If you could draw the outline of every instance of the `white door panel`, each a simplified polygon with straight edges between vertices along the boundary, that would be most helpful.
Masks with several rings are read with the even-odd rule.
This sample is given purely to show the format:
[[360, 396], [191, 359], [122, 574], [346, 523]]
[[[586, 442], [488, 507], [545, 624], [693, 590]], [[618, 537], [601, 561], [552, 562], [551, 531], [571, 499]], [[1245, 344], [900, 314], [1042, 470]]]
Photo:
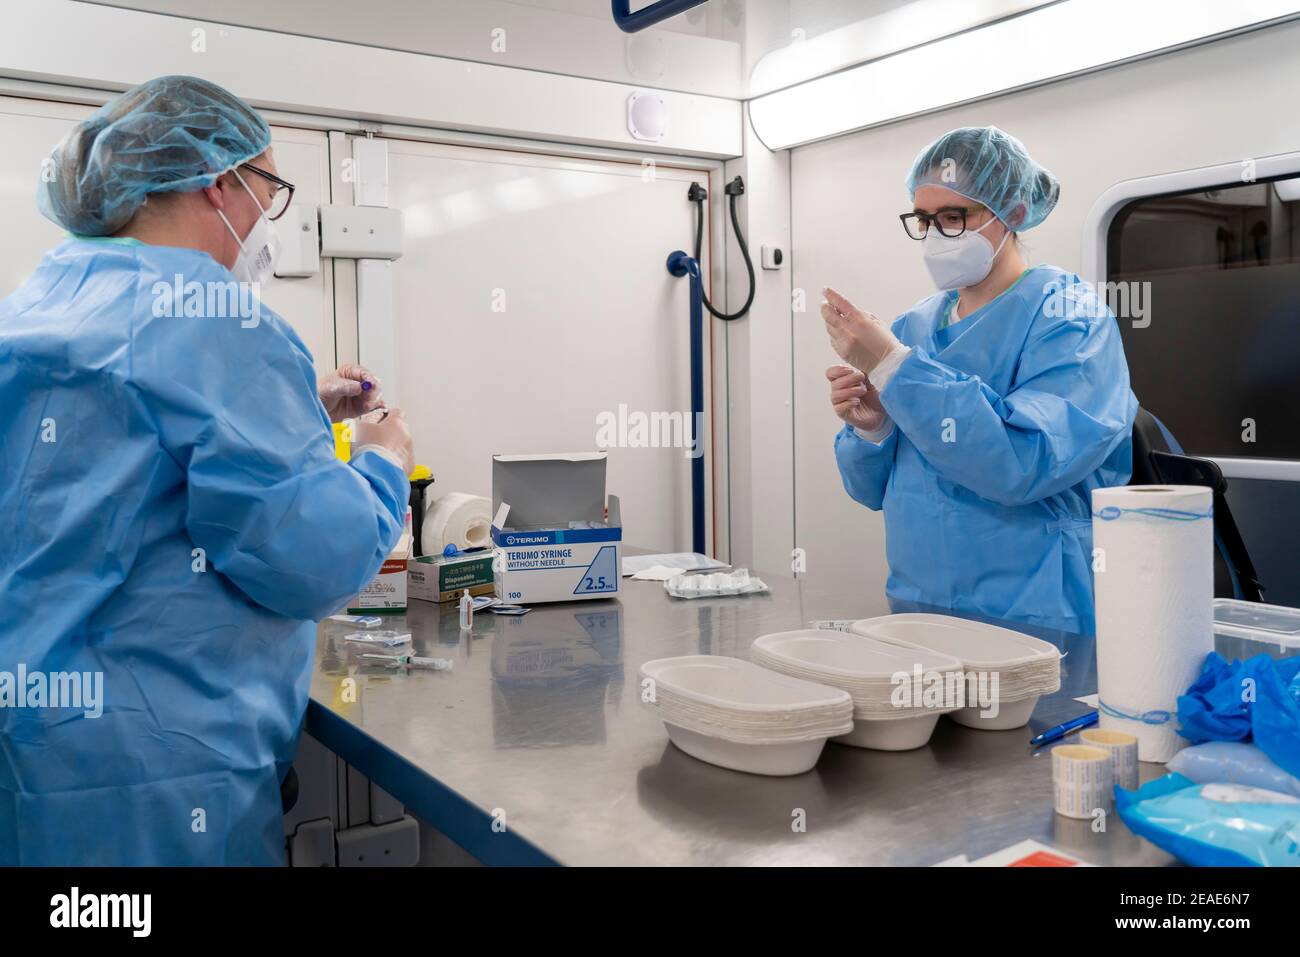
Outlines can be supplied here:
[[[590, 450], [596, 447], [599, 414], [678, 412], [689, 425], [689, 338], [687, 282], [670, 277], [665, 265], [668, 253], [693, 243], [694, 211], [685, 194], [690, 181], [708, 182], [707, 171], [659, 168], [649, 175], [637, 164], [573, 160], [504, 151], [389, 141], [390, 204], [404, 211], [407, 250], [394, 266], [399, 382], [419, 461], [430, 466], [436, 478], [435, 495], [458, 490], [490, 497], [491, 454]], [[661, 550], [690, 546], [690, 460], [682, 448], [640, 447], [611, 449], [607, 488], [622, 499], [626, 541]]]
[[0, 299], [18, 288], [39, 262], [45, 251], [62, 240], [66, 232], [37, 212], [36, 195], [42, 162], [75, 122], [92, 111], [83, 106], [0, 97], [0, 222], [5, 226], [0, 231]]
[[[322, 270], [315, 276], [295, 278], [271, 278], [262, 284], [263, 301], [294, 327], [313, 355], [318, 373], [332, 370], [336, 365], [333, 296], [333, 274], [328, 260], [322, 260]], [[279, 176], [295, 185], [293, 204], [319, 206], [329, 204], [329, 154], [326, 134], [320, 132], [274, 127], [272, 149]], [[281, 222], [276, 228], [285, 228]]]

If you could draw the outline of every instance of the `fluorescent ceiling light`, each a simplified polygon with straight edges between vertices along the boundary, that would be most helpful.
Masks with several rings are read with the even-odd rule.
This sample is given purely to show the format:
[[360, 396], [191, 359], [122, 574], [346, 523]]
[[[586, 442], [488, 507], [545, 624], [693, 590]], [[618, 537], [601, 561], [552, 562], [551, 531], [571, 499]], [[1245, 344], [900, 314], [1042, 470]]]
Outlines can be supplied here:
[[758, 136], [771, 150], [783, 149], [1092, 70], [1248, 29], [1272, 21], [1300, 15], [1300, 2], [1285, 0], [1065, 0], [1027, 13], [755, 98], [748, 103], [751, 121]]
[[792, 29], [792, 43], [768, 51], [755, 65], [748, 81], [750, 99], [946, 37], [1040, 7], [1054, 0], [908, 0], [902, 5], [805, 39], [801, 28]]

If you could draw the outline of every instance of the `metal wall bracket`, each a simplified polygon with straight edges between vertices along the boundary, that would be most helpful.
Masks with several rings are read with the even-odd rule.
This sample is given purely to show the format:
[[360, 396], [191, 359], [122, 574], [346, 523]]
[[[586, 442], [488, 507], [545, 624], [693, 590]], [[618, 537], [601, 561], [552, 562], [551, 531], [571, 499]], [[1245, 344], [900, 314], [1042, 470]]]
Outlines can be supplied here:
[[338, 866], [343, 867], [407, 867], [418, 865], [420, 852], [418, 821], [412, 817], [404, 816], [398, 820], [381, 825], [367, 824], [350, 828], [337, 832]]
[[343, 258], [396, 260], [403, 255], [403, 219], [401, 210], [377, 206], [322, 206], [320, 212], [321, 256]]

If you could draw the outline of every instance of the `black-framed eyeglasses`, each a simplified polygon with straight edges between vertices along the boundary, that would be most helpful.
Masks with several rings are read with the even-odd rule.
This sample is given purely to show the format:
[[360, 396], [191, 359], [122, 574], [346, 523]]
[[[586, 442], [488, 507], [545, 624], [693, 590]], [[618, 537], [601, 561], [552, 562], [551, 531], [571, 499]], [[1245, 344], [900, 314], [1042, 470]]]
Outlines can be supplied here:
[[985, 211], [988, 207], [980, 206], [968, 207], [951, 206], [939, 208], [934, 214], [915, 211], [900, 215], [900, 219], [909, 237], [914, 240], [922, 240], [926, 237], [929, 227], [933, 224], [940, 234], [948, 238], [955, 238], [966, 231], [968, 215]]
[[241, 167], [275, 184], [276, 188], [272, 196], [270, 204], [265, 212], [268, 219], [274, 221], [282, 217], [289, 207], [295, 190], [294, 185], [274, 174], [246, 162]]

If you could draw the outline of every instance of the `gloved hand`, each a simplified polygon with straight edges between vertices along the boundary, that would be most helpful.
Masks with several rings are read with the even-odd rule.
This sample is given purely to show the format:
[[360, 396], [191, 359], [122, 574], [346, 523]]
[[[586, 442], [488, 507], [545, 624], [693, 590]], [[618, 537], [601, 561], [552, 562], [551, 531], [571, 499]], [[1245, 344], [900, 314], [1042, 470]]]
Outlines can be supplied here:
[[836, 414], [849, 425], [867, 432], [878, 431], [884, 424], [888, 414], [881, 404], [878, 391], [867, 381], [865, 373], [844, 365], [836, 365], [828, 368], [826, 374], [831, 386], [831, 401]]
[[827, 288], [822, 291], [827, 301], [820, 306], [827, 331], [837, 354], [850, 365], [864, 373], [870, 373], [881, 360], [901, 345], [888, 326], [869, 313], [865, 313], [832, 289]]
[[[332, 422], [336, 423], [351, 418], [355, 418], [383, 406], [379, 382], [369, 370], [360, 365], [348, 364], [318, 379], [318, 394]], [[364, 381], [372, 384], [368, 391], [363, 386]]]
[[380, 447], [392, 453], [405, 473], [409, 476], [415, 467], [412, 437], [402, 409], [390, 409], [373, 412], [356, 420], [352, 438], [353, 455], [366, 445]]

